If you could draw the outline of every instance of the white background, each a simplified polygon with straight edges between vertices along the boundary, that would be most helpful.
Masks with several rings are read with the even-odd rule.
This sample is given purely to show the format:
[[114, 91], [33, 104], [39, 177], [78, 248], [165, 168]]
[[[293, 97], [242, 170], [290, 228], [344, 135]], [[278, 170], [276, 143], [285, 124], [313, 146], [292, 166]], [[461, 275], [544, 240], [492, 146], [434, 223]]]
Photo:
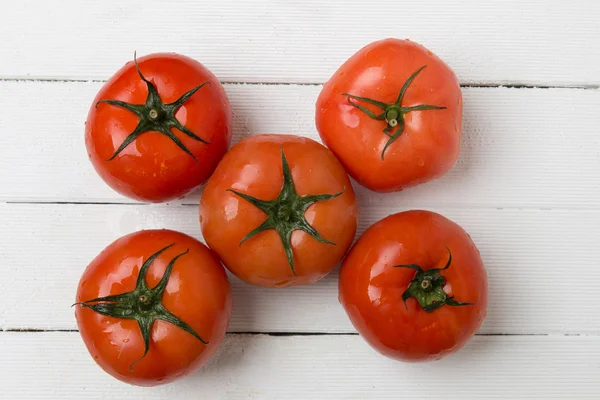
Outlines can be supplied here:
[[[600, 398], [600, 83], [600, 1], [492, 1], [308, 0], [296, 1], [154, 0], [34, 1], [3, 1], [0, 7], [0, 387], [0, 399], [356, 399], [429, 399]], [[234, 111], [234, 142], [256, 133], [293, 133], [318, 138], [314, 125], [314, 103], [323, 83], [343, 61], [365, 44], [386, 37], [411, 38], [438, 54], [455, 70], [464, 90], [464, 124], [461, 157], [450, 173], [435, 182], [397, 194], [377, 195], [355, 185], [360, 208], [359, 234], [376, 220], [403, 209], [424, 208], [440, 212], [461, 224], [479, 246], [488, 272], [490, 288], [489, 315], [478, 335], [459, 353], [437, 363], [403, 364], [378, 356], [354, 331], [337, 300], [337, 271], [315, 285], [281, 290], [255, 289], [233, 278], [234, 310], [229, 334], [222, 348], [205, 369], [171, 385], [151, 389], [126, 386], [102, 372], [88, 354], [77, 332], [71, 306], [81, 272], [97, 253], [119, 236], [143, 228], [172, 228], [201, 238], [197, 215], [199, 192], [168, 205], [137, 204], [112, 192], [92, 170], [83, 144], [83, 129], [87, 111], [101, 84], [133, 55], [170, 50], [191, 56], [209, 67], [224, 83]]]

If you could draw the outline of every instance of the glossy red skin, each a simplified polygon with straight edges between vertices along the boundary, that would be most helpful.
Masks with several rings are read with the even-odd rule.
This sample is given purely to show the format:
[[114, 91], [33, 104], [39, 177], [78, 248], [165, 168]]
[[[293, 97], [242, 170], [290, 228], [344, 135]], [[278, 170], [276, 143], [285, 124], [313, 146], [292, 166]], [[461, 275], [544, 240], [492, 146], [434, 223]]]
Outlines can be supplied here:
[[[458, 81], [452, 70], [440, 59], [421, 45], [407, 40], [387, 39], [372, 43], [360, 50], [342, 65], [324, 86], [316, 102], [316, 125], [322, 140], [338, 158], [350, 175], [362, 185], [374, 191], [385, 192], [396, 191], [432, 180], [445, 174], [454, 164], [459, 154], [462, 123], [462, 95]], [[391, 104], [395, 102], [404, 82], [423, 65], [427, 66], [414, 80], [406, 91], [402, 106], [425, 104], [448, 107], [444, 110], [414, 111], [406, 114], [404, 133], [386, 150], [383, 162], [380, 156], [388, 138], [382, 131], [387, 126], [386, 122], [373, 119], [350, 104], [344, 93], [365, 97]], [[355, 101], [379, 115], [383, 111], [365, 102]]]
[[176, 244], [158, 256], [150, 266], [146, 278], [147, 285], [152, 289], [158, 283], [168, 264], [174, 256], [189, 248], [189, 253], [179, 258], [175, 264], [162, 299], [166, 309], [190, 325], [209, 344], [205, 345], [188, 333], [173, 325], [162, 321], [155, 321], [152, 328], [150, 349], [147, 355], [130, 370], [130, 365], [144, 354], [144, 344], [137, 321], [104, 316], [86, 308], [76, 307], [75, 314], [80, 333], [92, 357], [107, 373], [120, 380], [134, 385], [151, 386], [170, 382], [203, 366], [215, 352], [224, 338], [231, 314], [231, 291], [226, 273], [218, 258], [204, 245], [192, 237], [171, 230], [148, 230], [133, 233], [116, 240], [98, 255], [86, 269], [79, 283], [76, 300], [80, 302], [103, 296], [128, 292], [135, 288], [139, 270], [144, 261], [155, 252], [172, 243]]
[[147, 84], [141, 80], [132, 61], [124, 65], [99, 91], [90, 108], [85, 128], [85, 141], [89, 157], [96, 171], [109, 186], [121, 194], [137, 200], [149, 202], [161, 202], [182, 197], [207, 180], [226, 151], [231, 141], [232, 125], [232, 112], [224, 89], [216, 77], [200, 63], [190, 58], [172, 53], [158, 53], [139, 58], [137, 63], [145, 77], [156, 86], [163, 103], [174, 102], [185, 93], [204, 82], [210, 82], [195, 93], [176, 113], [176, 117], [184, 126], [211, 144], [204, 144], [189, 137], [176, 129], [170, 129], [195, 156], [199, 164], [167, 137], [157, 132], [147, 132], [142, 134], [113, 160], [107, 161], [138, 124], [138, 117], [132, 112], [107, 104], [95, 104], [102, 99], [119, 100], [135, 104], [145, 104], [148, 93]]
[[[343, 168], [330, 151], [320, 144], [307, 138], [289, 135], [256, 135], [243, 140], [230, 149], [207, 184], [200, 203], [200, 219], [203, 235], [207, 243], [219, 256], [227, 268], [241, 279], [251, 284], [269, 287], [281, 287], [313, 283], [324, 277], [339, 263], [351, 244], [355, 234], [357, 221], [357, 208], [355, 196], [349, 179]], [[226, 190], [231, 188], [267, 201], [278, 197], [283, 184], [281, 145], [289, 163], [298, 195], [333, 194], [346, 189], [342, 195], [334, 199], [318, 202], [310, 206], [305, 213], [306, 220], [324, 237], [337, 245], [321, 243], [307, 233], [297, 230], [292, 235], [292, 246], [297, 276], [293, 275], [278, 234], [273, 230], [265, 231], [247, 240], [240, 246], [241, 240], [251, 231], [265, 221], [267, 215], [251, 204]]]
[[[367, 342], [380, 353], [394, 359], [404, 361], [426, 361], [439, 359], [457, 351], [476, 333], [485, 318], [488, 294], [486, 272], [478, 250], [470, 237], [460, 226], [440, 215], [429, 211], [409, 211], [388, 216], [370, 227], [355, 244], [343, 262], [340, 273], [339, 288], [339, 299], [356, 329]], [[415, 274], [414, 270], [392, 267], [401, 264], [418, 264], [424, 269], [443, 268], [448, 260], [447, 247], [452, 251], [452, 262], [451, 267], [441, 273], [446, 280], [445, 292], [461, 302], [474, 302], [472, 306], [443, 306], [429, 313], [422, 310], [416, 299], [410, 297], [407, 301], [408, 311], [403, 304], [402, 296]]]

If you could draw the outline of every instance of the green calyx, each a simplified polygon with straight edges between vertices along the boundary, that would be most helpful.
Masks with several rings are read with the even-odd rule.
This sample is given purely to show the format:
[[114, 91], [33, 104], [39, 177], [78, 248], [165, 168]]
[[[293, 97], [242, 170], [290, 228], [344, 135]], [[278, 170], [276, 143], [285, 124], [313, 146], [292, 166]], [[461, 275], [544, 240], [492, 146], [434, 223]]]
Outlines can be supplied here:
[[93, 299], [74, 304], [86, 308], [103, 315], [116, 318], [137, 320], [144, 341], [145, 347], [143, 355], [129, 366], [133, 372], [133, 366], [144, 358], [149, 351], [151, 331], [154, 321], [158, 319], [172, 324], [189, 333], [204, 344], [209, 344], [197, 334], [192, 327], [167, 310], [162, 303], [162, 297], [167, 285], [174, 264], [180, 257], [188, 253], [189, 249], [175, 256], [168, 265], [159, 283], [153, 288], [148, 287], [145, 278], [150, 265], [160, 254], [174, 245], [174, 243], [159, 250], [148, 258], [141, 267], [137, 280], [136, 287], [133, 291], [117, 295], [112, 295]]
[[431, 312], [445, 305], [452, 306], [464, 306], [475, 304], [456, 301], [453, 297], [448, 296], [443, 289], [446, 282], [445, 278], [441, 274], [442, 271], [446, 270], [450, 267], [452, 260], [451, 250], [447, 248], [449, 253], [449, 258], [444, 268], [423, 270], [418, 264], [406, 264], [393, 266], [396, 268], [408, 268], [416, 271], [414, 278], [411, 281], [408, 288], [401, 296], [406, 308], [406, 300], [412, 297], [416, 299], [423, 310], [427, 312]]
[[[403, 107], [402, 102], [407, 89], [415, 78], [427, 65], [420, 68], [409, 77], [404, 83], [396, 100], [393, 104], [389, 104], [365, 97], [361, 97], [346, 93], [342, 94], [348, 98], [348, 102], [353, 106], [366, 114], [370, 117], [377, 120], [385, 121], [387, 125], [383, 130], [383, 133], [388, 136], [388, 140], [383, 149], [381, 155], [383, 161], [385, 153], [389, 146], [403, 133], [405, 125], [405, 114], [415, 111], [434, 110], [444, 109], [447, 107], [424, 104], [408, 107]], [[361, 101], [375, 106], [384, 111], [378, 115], [365, 107], [353, 101], [354, 100]], [[395, 129], [395, 132], [391, 132]]]
[[322, 237], [317, 230], [310, 225], [305, 217], [306, 210], [313, 204], [320, 201], [324, 201], [336, 198], [344, 193], [345, 187], [341, 192], [334, 194], [325, 194], [305, 196], [299, 196], [296, 191], [289, 165], [281, 147], [283, 174], [283, 186], [277, 198], [273, 200], [262, 200], [237, 191], [232, 189], [227, 190], [247, 201], [267, 214], [267, 219], [260, 225], [245, 236], [240, 243], [240, 247], [247, 240], [264, 231], [272, 229], [279, 233], [292, 273], [296, 276], [293, 253], [291, 245], [291, 237], [294, 230], [301, 230], [308, 233], [319, 242], [334, 245], [334, 243]]
[[126, 138], [115, 152], [107, 161], [110, 161], [117, 157], [124, 149], [141, 135], [147, 132], [157, 132], [166, 136], [171, 140], [182, 150], [192, 157], [197, 165], [198, 161], [193, 154], [170, 129], [175, 128], [179, 130], [189, 137], [205, 144], [211, 144], [198, 136], [178, 121], [175, 115], [179, 108], [193, 95], [201, 88], [206, 85], [211, 85], [208, 81], [199, 85], [182, 95], [179, 99], [172, 103], [166, 104], [162, 101], [155, 85], [144, 77], [138, 65], [136, 57], [134, 52], [134, 60], [137, 71], [141, 79], [147, 84], [148, 92], [148, 96], [145, 104], [132, 104], [117, 100], [101, 100], [96, 103], [96, 108], [101, 103], [105, 103], [128, 110], [138, 116], [139, 120], [137, 127]]

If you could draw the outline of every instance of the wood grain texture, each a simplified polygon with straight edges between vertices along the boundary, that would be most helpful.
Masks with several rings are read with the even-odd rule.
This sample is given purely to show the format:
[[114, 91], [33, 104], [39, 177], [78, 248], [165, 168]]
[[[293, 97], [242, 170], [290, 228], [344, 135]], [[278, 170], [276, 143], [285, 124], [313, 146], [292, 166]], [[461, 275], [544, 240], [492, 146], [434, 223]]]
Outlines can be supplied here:
[[[302, 400], [473, 399], [597, 399], [600, 395], [600, 272], [596, 250], [600, 241], [600, 23], [600, 2], [585, 0], [557, 1], [525, 0], [424, 0], [415, 2], [347, 0], [259, 1], [70, 0], [56, 1], [24, 0], [5, 2], [0, 9], [0, 279], [0, 399], [118, 399]], [[195, 58], [212, 70], [225, 84], [234, 112], [234, 142], [258, 133], [290, 133], [319, 139], [314, 124], [314, 104], [324, 81], [361, 46], [386, 37], [410, 38], [428, 47], [452, 67], [464, 88], [464, 122], [461, 156], [454, 168], [442, 179], [400, 193], [377, 195], [355, 185], [360, 208], [359, 235], [372, 223], [393, 212], [416, 208], [438, 211], [465, 227], [481, 250], [490, 281], [489, 315], [479, 333], [456, 355], [432, 364], [401, 364], [377, 355], [355, 332], [337, 299], [337, 270], [315, 285], [275, 290], [252, 287], [232, 277], [234, 304], [230, 332], [218, 354], [205, 369], [172, 385], [149, 389], [126, 386], [105, 374], [93, 363], [77, 332], [36, 332], [77, 329], [71, 306], [83, 268], [109, 243], [125, 233], [146, 228], [173, 228], [201, 239], [197, 207], [200, 191], [167, 205], [143, 205], [115, 194], [97, 176], [87, 158], [83, 140], [84, 122], [91, 102], [102, 83], [137, 52], [175, 51]], [[316, 333], [308, 336], [247, 335], [239, 332]], [[489, 87], [498, 85], [557, 87], [548, 89]]]
[[434, 0], [404, 3], [393, 0], [381, 0], [375, 5], [361, 0], [247, 1], [226, 0], [215, 2], [143, 0], [130, 1], [110, 0], [45, 2], [27, 0], [6, 3], [0, 17], [0, 37], [12, 39], [0, 41], [0, 78], [105, 79], [131, 58], [134, 50], [141, 54], [159, 51], [174, 51], [196, 58], [212, 70], [221, 80], [229, 82], [248, 82], [321, 83], [329, 79], [337, 67], [361, 47], [373, 41], [388, 37], [409, 38], [423, 44], [442, 58], [454, 69], [463, 84], [508, 84], [597, 86], [600, 82], [597, 66], [600, 62], [600, 48], [597, 43], [600, 32], [600, 3], [581, 0], [547, 2], [539, 1], [520, 1]]
[[[600, 319], [586, 317], [600, 314], [597, 285], [600, 280], [600, 269], [592, 267], [597, 265], [597, 246], [600, 241], [600, 211], [433, 208], [464, 226], [471, 235], [481, 251], [489, 277], [490, 295], [487, 320], [481, 329], [481, 333], [520, 334], [568, 333], [573, 334], [600, 334]], [[120, 236], [140, 229], [167, 228], [178, 230], [201, 239], [197, 206], [135, 205], [112, 205], [0, 204], [0, 235], [3, 239], [0, 245], [0, 329], [76, 329], [72, 308], [78, 280], [85, 267], [103, 248]], [[250, 286], [232, 277], [234, 304], [230, 331], [245, 332], [355, 332], [337, 299], [337, 270], [318, 284], [284, 289], [267, 289]], [[371, 224], [393, 212], [403, 210], [404, 206], [388, 204], [363, 207], [360, 215], [359, 234]]]
[[[363, 204], [400, 204], [414, 207], [437, 206], [461, 206], [561, 208], [597, 208], [600, 203], [600, 139], [599, 128], [600, 90], [479, 88], [464, 88], [464, 121], [461, 155], [453, 169], [442, 179], [400, 193], [375, 195], [355, 185]], [[101, 84], [97, 82], [0, 82], [0, 133], [6, 145], [0, 146], [0, 201], [35, 201], [132, 202], [113, 191], [99, 179], [87, 158], [83, 141], [84, 124], [90, 104]], [[319, 86], [277, 85], [225, 85], [234, 111], [234, 142], [248, 135], [260, 133], [291, 133], [319, 139], [314, 124], [314, 103], [320, 90]], [[198, 192], [181, 201], [185, 203], [198, 203]]]
[[155, 388], [135, 388], [116, 381], [99, 369], [88, 354], [77, 333], [56, 332], [35, 334], [0, 333], [0, 370], [4, 371], [0, 399], [121, 399], [137, 400], [168, 399], [200, 399], [223, 400], [253, 399], [270, 400], [315, 398], [320, 400], [337, 399], [359, 400], [368, 399], [520, 399], [525, 398], [548, 399], [596, 399], [600, 389], [599, 373], [600, 337], [527, 337], [481, 336], [475, 338], [460, 352], [439, 362], [424, 364], [399, 363], [378, 355], [358, 336], [276, 337], [257, 335], [229, 335], [220, 350], [204, 369], [174, 384]]

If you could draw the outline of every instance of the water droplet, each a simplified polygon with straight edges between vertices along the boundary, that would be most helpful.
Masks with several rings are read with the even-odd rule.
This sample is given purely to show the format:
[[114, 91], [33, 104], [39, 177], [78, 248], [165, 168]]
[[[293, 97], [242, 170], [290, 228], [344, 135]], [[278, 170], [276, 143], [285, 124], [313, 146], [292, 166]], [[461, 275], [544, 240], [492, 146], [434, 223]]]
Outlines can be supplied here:
[[124, 340], [123, 338], [123, 343], [127, 343], [130, 341], [128, 340], [130, 339], [126, 338]]

